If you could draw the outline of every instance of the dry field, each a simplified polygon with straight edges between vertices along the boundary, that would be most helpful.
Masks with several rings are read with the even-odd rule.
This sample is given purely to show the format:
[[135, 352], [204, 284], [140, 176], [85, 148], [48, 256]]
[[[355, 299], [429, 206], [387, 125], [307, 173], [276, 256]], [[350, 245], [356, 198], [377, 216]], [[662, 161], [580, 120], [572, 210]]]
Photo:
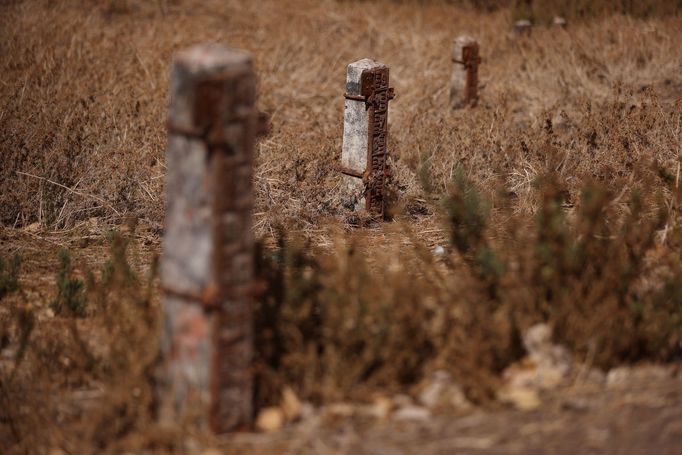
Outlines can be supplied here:
[[[163, 226], [165, 122], [172, 53], [197, 42], [219, 42], [252, 52], [259, 81], [259, 108], [270, 115], [271, 133], [257, 145], [255, 231], [262, 240], [258, 269], [270, 287], [258, 300], [257, 405], [275, 405], [285, 384], [314, 406], [341, 400], [367, 401], [380, 394], [410, 393], [434, 370], [447, 370], [475, 405], [495, 408], [504, 370], [524, 356], [521, 334], [535, 322], [552, 324], [556, 341], [568, 347], [579, 362], [606, 370], [622, 363], [679, 361], [682, 355], [682, 196], [682, 19], [676, 2], [645, 2], [654, 14], [644, 17], [605, 13], [579, 18], [579, 8], [557, 9], [570, 15], [566, 30], [545, 25], [555, 2], [545, 2], [531, 37], [514, 36], [511, 25], [522, 9], [476, 9], [444, 2], [336, 1], [329, 0], [195, 1], [185, 0], [0, 1], [0, 376], [0, 452], [42, 453], [55, 446], [68, 453], [188, 450], [186, 434], [200, 442], [209, 437], [188, 427], [164, 433], [154, 427], [154, 385], [159, 310], [155, 266]], [[338, 199], [345, 66], [366, 56], [388, 64], [396, 97], [389, 109], [389, 149], [393, 174], [391, 222], [371, 223], [343, 211]], [[481, 100], [477, 107], [453, 112], [448, 106], [451, 40], [462, 33], [477, 37], [481, 47]]]

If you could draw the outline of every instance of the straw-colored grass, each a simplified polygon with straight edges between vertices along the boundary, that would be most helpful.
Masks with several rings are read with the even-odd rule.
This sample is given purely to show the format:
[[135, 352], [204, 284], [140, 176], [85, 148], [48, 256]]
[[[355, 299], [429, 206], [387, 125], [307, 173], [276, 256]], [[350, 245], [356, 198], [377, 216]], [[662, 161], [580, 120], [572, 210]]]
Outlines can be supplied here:
[[[117, 219], [131, 213], [154, 224], [162, 224], [165, 129], [169, 69], [173, 52], [195, 42], [216, 41], [253, 52], [259, 79], [260, 107], [272, 117], [273, 133], [260, 143], [258, 156], [256, 225], [259, 234], [271, 233], [274, 225], [293, 225], [299, 229], [314, 228], [322, 217], [338, 213], [334, 189], [340, 180], [332, 168], [340, 152], [345, 64], [368, 55], [388, 64], [397, 95], [390, 112], [390, 150], [400, 201], [411, 207], [426, 197], [417, 177], [428, 166], [429, 187], [441, 193], [457, 165], [486, 188], [494, 181], [507, 183], [519, 195], [518, 208], [529, 209], [534, 205], [530, 183], [546, 164], [544, 154], [534, 150], [548, 119], [564, 119], [556, 130], [567, 130], [556, 147], [566, 158], [562, 170], [575, 189], [582, 176], [602, 176], [619, 188], [629, 177], [623, 153], [642, 155], [674, 167], [679, 151], [679, 117], [650, 102], [647, 93], [656, 91], [663, 106], [679, 99], [681, 58], [676, 46], [682, 35], [679, 18], [637, 20], [622, 16], [571, 25], [566, 31], [536, 26], [532, 38], [519, 40], [510, 33], [510, 13], [506, 10], [485, 14], [441, 4], [324, 2], [310, 0], [295, 2], [118, 2], [85, 5], [72, 2], [23, 2], [7, 6], [2, 19], [0, 105], [2, 164], [0, 218], [7, 225], [23, 226], [36, 222], [51, 228], [63, 228], [93, 216]], [[482, 101], [478, 109], [452, 113], [447, 105], [451, 39], [466, 32], [480, 41], [483, 60], [481, 69]], [[601, 131], [607, 101], [633, 104], [629, 117], [613, 126], [628, 128], [642, 112], [660, 111], [659, 123], [640, 126], [652, 145], [643, 150], [636, 142], [626, 153], [612, 147], [613, 130]], [[595, 128], [596, 154], [586, 143]]]
[[[474, 402], [485, 404], [493, 398], [501, 370], [520, 357], [519, 333], [538, 320], [552, 323], [558, 340], [600, 368], [642, 360], [668, 361], [681, 354], [682, 248], [680, 168], [682, 161], [682, 19], [666, 9], [674, 2], [648, 2], [656, 14], [642, 19], [600, 11], [559, 11], [561, 2], [544, 2], [531, 37], [514, 36], [511, 23], [523, 12], [518, 8], [473, 9], [447, 2], [257, 1], [198, 1], [184, 0], [84, 2], [31, 0], [4, 4], [0, 23], [0, 107], [0, 298], [0, 420], [0, 448], [47, 450], [55, 445], [71, 452], [181, 449], [185, 434], [160, 434], [154, 426], [154, 374], [159, 312], [155, 282], [129, 268], [121, 238], [114, 237], [110, 261], [100, 271], [87, 273], [104, 261], [99, 233], [113, 227], [125, 228], [156, 251], [163, 221], [165, 122], [172, 53], [196, 42], [215, 41], [252, 52], [259, 81], [259, 108], [270, 115], [272, 131], [257, 147], [255, 230], [266, 246], [259, 254], [259, 272], [268, 286], [257, 302], [257, 404], [275, 404], [283, 384], [313, 403], [352, 398], [364, 399], [376, 392], [407, 392], [433, 369], [448, 369]], [[397, 96], [390, 106], [389, 126], [394, 222], [352, 228], [337, 198], [346, 63], [368, 56], [388, 64]], [[451, 42], [459, 33], [477, 37], [481, 47], [481, 100], [477, 108], [452, 111], [448, 104]], [[56, 262], [58, 246], [81, 246], [80, 260]], [[569, 16], [568, 29], [546, 27], [541, 19], [557, 13]], [[632, 2], [619, 2], [615, 10], [643, 14]], [[15, 251], [29, 258], [21, 265], [10, 257]], [[136, 231], [124, 227], [125, 221], [140, 220]]]

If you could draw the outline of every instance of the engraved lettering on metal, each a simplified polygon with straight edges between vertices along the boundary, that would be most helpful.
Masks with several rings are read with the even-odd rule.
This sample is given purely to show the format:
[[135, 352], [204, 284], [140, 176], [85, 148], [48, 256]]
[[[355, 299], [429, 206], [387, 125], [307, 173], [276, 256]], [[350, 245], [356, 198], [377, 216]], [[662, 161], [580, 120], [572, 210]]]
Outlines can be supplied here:
[[383, 217], [385, 206], [385, 186], [388, 175], [386, 165], [387, 151], [386, 147], [388, 132], [387, 126], [388, 112], [388, 101], [394, 98], [393, 89], [389, 87], [389, 69], [385, 67], [380, 67], [369, 70], [365, 70], [362, 75], [362, 92], [369, 110], [368, 147], [368, 168], [363, 176], [366, 181], [365, 197], [366, 211]]

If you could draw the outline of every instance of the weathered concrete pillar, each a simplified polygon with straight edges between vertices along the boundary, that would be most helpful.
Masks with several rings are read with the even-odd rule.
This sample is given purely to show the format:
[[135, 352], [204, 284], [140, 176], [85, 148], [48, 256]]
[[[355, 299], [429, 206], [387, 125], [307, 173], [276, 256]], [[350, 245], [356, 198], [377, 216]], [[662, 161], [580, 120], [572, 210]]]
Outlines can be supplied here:
[[220, 433], [250, 426], [253, 412], [251, 366], [253, 342], [252, 332], [253, 242], [252, 223], [253, 191], [252, 187], [254, 139], [259, 129], [259, 116], [255, 109], [255, 79], [250, 56], [243, 52], [218, 45], [197, 45], [178, 53], [173, 64], [167, 151], [166, 214], [161, 275], [164, 322], [161, 350], [168, 365], [160, 387], [161, 421], [181, 423], [191, 422]]
[[563, 17], [559, 16], [555, 16], [553, 19], [553, 25], [556, 27], [562, 28], [566, 28], [567, 26], [567, 20]]
[[529, 20], [523, 19], [524, 20], [519, 20], [515, 22], [514, 26], [514, 30], [518, 35], [525, 36], [530, 36], [532, 31], [532, 24]]
[[451, 82], [450, 100], [453, 108], [461, 108], [467, 106], [472, 106], [476, 104], [478, 100], [478, 67], [480, 63], [479, 50], [479, 46], [476, 40], [467, 36], [460, 36], [454, 40], [453, 47], [453, 54], [452, 59], [454, 64]]
[[383, 217], [385, 206], [385, 184], [388, 174], [386, 165], [388, 126], [388, 103], [394, 96], [393, 89], [389, 87], [389, 68], [383, 64], [369, 59], [362, 59], [348, 65], [347, 70], [345, 101], [343, 142], [341, 160], [341, 171], [344, 175], [344, 193], [342, 197], [345, 206], [354, 210], [366, 210], [374, 215]]

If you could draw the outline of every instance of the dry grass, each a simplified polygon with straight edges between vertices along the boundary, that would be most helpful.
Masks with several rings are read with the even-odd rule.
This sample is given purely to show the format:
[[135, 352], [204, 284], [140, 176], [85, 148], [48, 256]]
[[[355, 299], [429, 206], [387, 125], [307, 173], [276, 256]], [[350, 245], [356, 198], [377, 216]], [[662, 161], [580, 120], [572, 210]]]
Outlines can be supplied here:
[[[340, 181], [331, 166], [339, 156], [345, 64], [368, 55], [388, 63], [397, 95], [390, 114], [391, 149], [400, 197], [408, 205], [425, 196], [416, 178], [423, 164], [430, 166], [430, 186], [441, 193], [456, 166], [463, 166], [469, 176], [486, 187], [492, 180], [504, 180], [519, 194], [519, 208], [532, 207], [530, 182], [546, 165], [532, 145], [542, 139], [544, 121], [565, 112], [568, 132], [556, 148], [571, 159], [562, 170], [577, 183], [584, 174], [598, 175], [606, 163], [611, 176], [622, 172], [627, 162], [611, 151], [610, 132], [597, 131], [601, 153], [591, 153], [585, 136], [600, 128], [609, 115], [607, 101], [633, 103], [638, 107], [619, 128], [629, 128], [642, 109], [661, 110], [657, 104], [642, 106], [642, 87], [651, 87], [670, 103], [680, 96], [680, 56], [674, 45], [680, 40], [680, 18], [642, 20], [614, 17], [562, 30], [538, 27], [532, 39], [519, 41], [509, 34], [511, 17], [505, 10], [489, 15], [438, 4], [336, 3], [303, 1], [292, 7], [282, 2], [225, 2], [173, 3], [118, 2], [86, 8], [69, 2], [24, 2], [8, 7], [2, 26], [2, 75], [2, 222], [20, 227], [37, 221], [48, 227], [63, 228], [93, 216], [118, 219], [131, 212], [152, 223], [162, 223], [165, 132], [163, 128], [171, 53], [194, 42], [217, 41], [252, 51], [260, 78], [260, 105], [272, 115], [273, 133], [259, 147], [257, 182], [257, 229], [260, 234], [273, 233], [273, 226], [294, 224], [298, 229], [315, 228], [322, 217], [337, 214], [333, 190]], [[469, 32], [481, 41], [483, 102], [478, 110], [452, 113], [447, 108], [450, 44], [454, 35]], [[651, 144], [643, 154], [674, 167], [679, 151], [679, 117], [667, 112], [647, 114], [658, 122], [641, 126]], [[638, 143], [632, 153], [643, 153]], [[620, 82], [621, 96], [613, 89]], [[532, 151], [524, 151], [522, 139]]]
[[[559, 340], [604, 368], [623, 361], [670, 360], [679, 354], [682, 290], [680, 187], [682, 104], [682, 18], [672, 15], [640, 19], [614, 14], [573, 21], [566, 30], [537, 26], [529, 38], [514, 37], [510, 25], [520, 10], [478, 11], [441, 2], [223, 1], [125, 1], [89, 3], [28, 1], [5, 5], [0, 27], [0, 137], [0, 222], [9, 230], [39, 223], [43, 231], [27, 240], [2, 244], [0, 329], [12, 353], [29, 338], [19, 367], [0, 373], [1, 418], [10, 423], [0, 434], [0, 443], [22, 448], [59, 446], [69, 451], [177, 448], [178, 435], [158, 436], [153, 423], [152, 374], [157, 312], [152, 284], [142, 274], [133, 279], [117, 248], [112, 252], [115, 273], [86, 275], [90, 267], [78, 262], [73, 279], [83, 279], [88, 305], [84, 319], [40, 317], [57, 295], [56, 247], [40, 243], [57, 234], [80, 239], [95, 217], [98, 232], [136, 216], [156, 241], [163, 221], [164, 132], [169, 68], [173, 52], [196, 42], [215, 41], [252, 51], [260, 80], [259, 105], [271, 115], [272, 133], [258, 145], [256, 230], [266, 245], [260, 267], [270, 286], [259, 302], [258, 402], [272, 403], [283, 383], [293, 386], [302, 397], [316, 401], [366, 397], [377, 391], [405, 391], [436, 367], [451, 370], [472, 399], [485, 404], [493, 396], [500, 370], [520, 356], [518, 333], [539, 319], [552, 322]], [[394, 222], [356, 231], [347, 225], [335, 195], [341, 177], [332, 169], [340, 154], [345, 64], [366, 56], [388, 63], [397, 95], [389, 114], [389, 143], [397, 201]], [[451, 40], [464, 32], [478, 38], [483, 56], [480, 107], [452, 113], [447, 104]], [[13, 250], [29, 255], [17, 290], [9, 267]], [[85, 264], [101, 264], [102, 251], [95, 248]], [[91, 400], [71, 396], [95, 389], [103, 395]], [[649, 2], [661, 13], [673, 3]], [[291, 234], [275, 249], [281, 229]], [[101, 342], [82, 343], [86, 332]], [[444, 254], [434, 258], [433, 247], [444, 246]], [[536, 10], [538, 18], [555, 13]]]

